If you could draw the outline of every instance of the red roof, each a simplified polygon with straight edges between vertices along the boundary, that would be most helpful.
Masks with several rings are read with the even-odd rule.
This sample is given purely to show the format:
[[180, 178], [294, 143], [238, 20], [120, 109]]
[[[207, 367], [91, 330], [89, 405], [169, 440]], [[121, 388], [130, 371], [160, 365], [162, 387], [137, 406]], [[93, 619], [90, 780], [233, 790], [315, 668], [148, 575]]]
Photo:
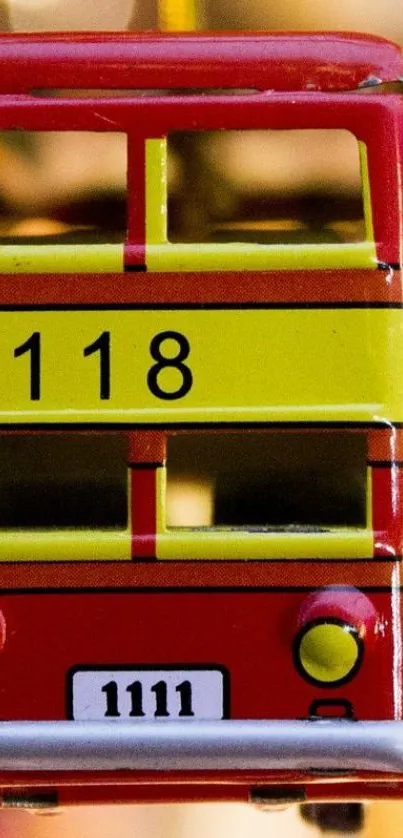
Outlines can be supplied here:
[[281, 91], [316, 90], [333, 91], [354, 90], [372, 77], [386, 83], [403, 77], [403, 59], [400, 47], [384, 39], [359, 34], [341, 33], [285, 33], [281, 32], [267, 33], [232, 32], [228, 33], [103, 33], [78, 33], [2, 34], [0, 38], [0, 91], [17, 93], [36, 88], [184, 88], [250, 88]]

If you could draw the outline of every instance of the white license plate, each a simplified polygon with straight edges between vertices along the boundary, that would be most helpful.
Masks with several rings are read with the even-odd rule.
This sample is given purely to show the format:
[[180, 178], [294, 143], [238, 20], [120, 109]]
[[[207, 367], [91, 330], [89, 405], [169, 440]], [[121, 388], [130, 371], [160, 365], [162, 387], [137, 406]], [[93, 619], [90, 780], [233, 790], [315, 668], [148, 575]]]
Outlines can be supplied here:
[[187, 720], [218, 720], [226, 717], [227, 689], [227, 674], [225, 670], [217, 667], [162, 668], [142, 667], [131, 668], [127, 667], [103, 668], [77, 667], [69, 674], [69, 718], [76, 720]]

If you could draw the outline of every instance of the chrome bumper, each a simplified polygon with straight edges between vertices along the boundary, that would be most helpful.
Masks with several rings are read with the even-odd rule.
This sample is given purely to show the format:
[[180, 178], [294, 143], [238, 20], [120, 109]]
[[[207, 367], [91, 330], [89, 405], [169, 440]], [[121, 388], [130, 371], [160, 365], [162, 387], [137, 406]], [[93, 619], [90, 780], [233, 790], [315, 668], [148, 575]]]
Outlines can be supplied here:
[[157, 772], [226, 770], [247, 771], [323, 771], [348, 773], [355, 771], [403, 773], [403, 722], [358, 722], [341, 720], [287, 721], [196, 721], [116, 722], [0, 722], [0, 771], [107, 771], [120, 770]]

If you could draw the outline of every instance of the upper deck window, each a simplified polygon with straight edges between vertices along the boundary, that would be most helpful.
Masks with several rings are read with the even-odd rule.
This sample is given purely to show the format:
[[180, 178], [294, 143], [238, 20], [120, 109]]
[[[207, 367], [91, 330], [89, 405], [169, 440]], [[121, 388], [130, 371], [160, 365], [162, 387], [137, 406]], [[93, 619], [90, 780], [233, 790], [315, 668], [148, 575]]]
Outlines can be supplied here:
[[0, 134], [0, 241], [3, 245], [46, 244], [68, 244], [79, 245], [122, 242], [126, 236], [126, 220], [127, 140], [125, 134], [75, 131], [14, 131], [5, 131]]
[[170, 242], [191, 243], [250, 243], [264, 245], [336, 244], [362, 242], [367, 238], [364, 214], [363, 187], [359, 144], [353, 135], [345, 130], [230, 130], [226, 131], [172, 133], [168, 139], [168, 238]]

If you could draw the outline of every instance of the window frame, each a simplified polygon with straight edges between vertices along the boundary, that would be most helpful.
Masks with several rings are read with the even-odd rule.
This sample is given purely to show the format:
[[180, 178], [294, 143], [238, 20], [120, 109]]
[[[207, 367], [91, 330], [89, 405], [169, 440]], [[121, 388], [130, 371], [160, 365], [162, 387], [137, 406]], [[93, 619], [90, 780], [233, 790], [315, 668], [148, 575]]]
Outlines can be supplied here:
[[[376, 268], [379, 262], [392, 262], [399, 251], [399, 200], [397, 186], [398, 156], [397, 145], [392, 134], [398, 120], [395, 97], [363, 97], [358, 94], [314, 94], [255, 94], [238, 97], [209, 97], [207, 102], [196, 96], [167, 100], [149, 132], [145, 152], [146, 164], [146, 267], [151, 271], [226, 271], [363, 268]], [[274, 128], [281, 130], [304, 129], [332, 129], [347, 130], [357, 139], [361, 152], [364, 219], [367, 237], [359, 243], [289, 245], [170, 243], [167, 237], [167, 164], [166, 139], [169, 133], [178, 130], [210, 131], [217, 130], [261, 130]], [[388, 191], [388, 206], [380, 199], [386, 187]]]

